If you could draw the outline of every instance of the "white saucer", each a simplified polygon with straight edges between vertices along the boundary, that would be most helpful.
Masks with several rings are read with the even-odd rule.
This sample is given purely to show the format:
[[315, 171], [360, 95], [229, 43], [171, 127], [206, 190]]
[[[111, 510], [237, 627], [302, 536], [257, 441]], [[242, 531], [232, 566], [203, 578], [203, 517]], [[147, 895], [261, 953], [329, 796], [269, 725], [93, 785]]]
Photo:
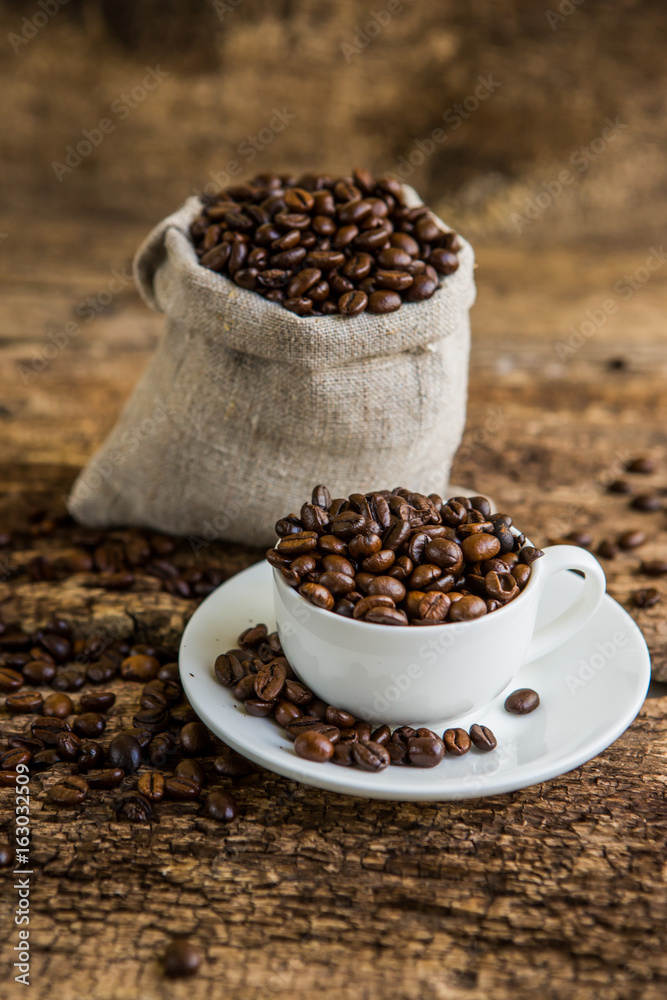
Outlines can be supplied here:
[[[218, 588], [197, 609], [184, 631], [179, 656], [181, 678], [187, 697], [199, 716], [224, 742], [263, 767], [297, 781], [339, 793], [388, 800], [441, 800], [471, 798], [514, 791], [563, 774], [593, 758], [617, 739], [632, 722], [644, 701], [650, 678], [650, 660], [644, 638], [631, 617], [608, 595], [587, 627], [554, 652], [523, 667], [510, 688], [531, 687], [539, 692], [542, 704], [530, 715], [519, 717], [508, 714], [503, 706], [507, 691], [485, 709], [458, 721], [467, 728], [475, 721], [490, 727], [498, 740], [498, 748], [489, 754], [472, 750], [461, 758], [447, 758], [433, 769], [391, 766], [377, 774], [330, 764], [318, 764], [299, 758], [275, 720], [248, 716], [229, 688], [222, 687], [214, 676], [213, 663], [218, 654], [234, 647], [239, 633], [253, 623], [265, 622], [270, 631], [275, 627], [271, 568], [263, 561], [238, 574]], [[584, 580], [569, 571], [557, 575], [547, 586], [538, 617], [538, 625], [547, 624], [574, 601]]]

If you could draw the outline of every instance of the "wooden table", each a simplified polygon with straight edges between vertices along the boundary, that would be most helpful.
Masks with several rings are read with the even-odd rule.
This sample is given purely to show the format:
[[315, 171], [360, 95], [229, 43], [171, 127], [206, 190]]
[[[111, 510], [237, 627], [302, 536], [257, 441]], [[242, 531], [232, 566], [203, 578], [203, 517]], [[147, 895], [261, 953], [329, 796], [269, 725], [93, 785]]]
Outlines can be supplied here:
[[[160, 824], [149, 828], [116, 822], [106, 798], [65, 817], [48, 802], [41, 786], [54, 778], [48, 772], [32, 776], [33, 886], [31, 901], [32, 998], [147, 1000], [165, 997], [286, 998], [317, 995], [483, 1000], [541, 996], [561, 1000], [660, 1000], [667, 990], [665, 851], [666, 684], [656, 681], [638, 719], [610, 749], [572, 773], [521, 792], [468, 802], [424, 805], [365, 801], [314, 791], [264, 771], [233, 782], [242, 816], [224, 828], [202, 817], [195, 806], [164, 805]], [[664, 303], [667, 269], [658, 269], [625, 300], [614, 286], [643, 263], [649, 251], [644, 245], [547, 250], [518, 242], [510, 249], [495, 244], [478, 247], [479, 302], [475, 308], [468, 428], [453, 479], [488, 493], [518, 516], [533, 540], [561, 537], [574, 529], [590, 529], [596, 543], [637, 525], [652, 532], [652, 555], [667, 557], [665, 514], [630, 511], [627, 499], [604, 492], [628, 458], [649, 453], [660, 465], [654, 477], [633, 477], [637, 487], [667, 486]], [[57, 515], [76, 470], [103, 438], [155, 345], [163, 321], [144, 307], [129, 281], [40, 372], [27, 367], [90, 295], [98, 305], [115, 269], [122, 275], [145, 228], [124, 220], [43, 216], [29, 225], [13, 215], [0, 220], [2, 296], [0, 302], [3, 523], [21, 523], [39, 505]], [[0, 583], [1, 615], [32, 627], [62, 608], [84, 635], [109, 622], [175, 642], [195, 603], [165, 593], [140, 575], [130, 595], [107, 592], [76, 574], [57, 584], [18, 577]], [[648, 611], [632, 608], [631, 593], [649, 582], [636, 571], [647, 547], [605, 562], [610, 593], [630, 609], [647, 635], [657, 680], [667, 681], [665, 601]], [[159, 959], [170, 936], [189, 933], [205, 955], [199, 975], [187, 982], [165, 982]], [[609, 298], [619, 307], [570, 354], [556, 348]], [[261, 554], [220, 544], [213, 555], [228, 573], [249, 564]], [[12, 875], [4, 874], [4, 940], [8, 961], [13, 961]], [[36, 535], [12, 560], [53, 553], [54, 537]], [[127, 686], [117, 682], [118, 700], [108, 732], [129, 724]], [[3, 830], [9, 832], [11, 798], [3, 791]], [[23, 996], [12, 982], [0, 996]], [[3, 708], [0, 726], [11, 727]]]

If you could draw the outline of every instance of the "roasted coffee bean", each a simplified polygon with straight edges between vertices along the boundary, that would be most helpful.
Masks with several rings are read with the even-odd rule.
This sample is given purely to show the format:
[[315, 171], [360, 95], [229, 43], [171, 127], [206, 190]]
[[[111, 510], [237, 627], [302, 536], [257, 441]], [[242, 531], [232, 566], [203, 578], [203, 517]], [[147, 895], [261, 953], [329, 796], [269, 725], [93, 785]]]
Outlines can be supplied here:
[[15, 771], [19, 765], [29, 764], [32, 758], [32, 753], [28, 750], [24, 748], [11, 748], [0, 755], [0, 769], [10, 771]]
[[214, 668], [217, 679], [225, 686], [234, 686], [247, 672], [241, 661], [236, 656], [231, 653], [225, 653], [218, 656], [215, 661]]
[[62, 760], [73, 761], [77, 760], [81, 753], [82, 745], [82, 741], [80, 737], [71, 732], [62, 732], [59, 736], [56, 744], [58, 752]]
[[43, 711], [43, 697], [37, 692], [28, 692], [8, 695], [5, 700], [5, 707], [10, 714], [41, 714]]
[[434, 736], [415, 736], [408, 740], [407, 754], [409, 763], [415, 766], [425, 768], [434, 767], [442, 761], [445, 753], [445, 746], [441, 739]]
[[[388, 290], [379, 290], [371, 293], [368, 297], [368, 310], [372, 313], [384, 314], [395, 311], [400, 308], [402, 301], [400, 296], [397, 292]], [[368, 244], [370, 237], [366, 237], [366, 246]]]
[[138, 792], [131, 792], [124, 795], [116, 801], [115, 806], [116, 816], [117, 820], [126, 820], [130, 822], [147, 823], [151, 823], [157, 818], [154, 813], [151, 804], [147, 798]]
[[478, 532], [463, 539], [461, 546], [464, 558], [470, 562], [480, 562], [483, 560], [492, 558], [497, 555], [501, 550], [501, 545], [499, 539], [494, 535], [483, 532]]
[[[156, 678], [143, 687], [140, 699], [140, 705], [144, 708], [148, 709], [159, 708], [164, 709], [169, 703], [163, 683]], [[180, 689], [177, 695], [180, 696]]]
[[134, 737], [121, 733], [114, 737], [111, 742], [108, 749], [108, 758], [111, 765], [121, 768], [128, 774], [132, 774], [139, 768], [141, 761], [141, 750], [138, 742]]
[[180, 741], [184, 753], [193, 756], [202, 756], [207, 754], [210, 750], [211, 742], [210, 733], [206, 726], [200, 721], [187, 723], [180, 731]]
[[27, 749], [34, 754], [44, 749], [43, 741], [21, 734], [14, 734], [7, 737], [7, 743], [9, 748]]
[[354, 765], [354, 759], [352, 751], [352, 743], [348, 741], [342, 742], [342, 741], [334, 746], [334, 751], [331, 762], [340, 766], [348, 767]]
[[61, 733], [63, 732], [70, 731], [70, 726], [62, 719], [58, 717], [50, 717], [40, 716], [33, 721], [31, 725], [31, 732], [34, 738], [40, 740], [44, 744], [48, 746], [55, 746]]
[[14, 692], [24, 684], [23, 674], [4, 666], [0, 667], [0, 691], [5, 692]]
[[607, 487], [608, 492], [626, 495], [632, 494], [634, 489], [631, 483], [624, 480], [616, 480], [609, 483]]
[[371, 740], [366, 741], [358, 741], [351, 744], [352, 756], [355, 764], [364, 770], [375, 772], [385, 769], [390, 764], [390, 756], [388, 751], [385, 746]]
[[335, 602], [332, 593], [324, 587], [318, 584], [312, 583], [304, 583], [298, 589], [300, 594], [308, 600], [309, 602], [317, 607], [330, 610], [334, 607]]
[[265, 701], [257, 698], [249, 698], [244, 703], [244, 707], [247, 714], [258, 717], [267, 717], [272, 714], [274, 707], [274, 703]]
[[662, 509], [663, 503], [662, 499], [658, 496], [653, 494], [639, 494], [634, 497], [630, 504], [631, 508], [641, 511], [648, 512], [654, 512]]
[[647, 457], [638, 457], [627, 462], [625, 466], [625, 470], [631, 473], [648, 475], [653, 473], [656, 467], [654, 461]]
[[98, 712], [86, 712], [74, 718], [72, 725], [74, 732], [81, 737], [90, 739], [99, 736], [104, 730], [106, 726], [106, 721], [103, 715]]
[[449, 728], [445, 730], [442, 737], [446, 753], [455, 756], [462, 756], [470, 750], [471, 744], [471, 738], [465, 729], [458, 727], [456, 728]]
[[28, 661], [24, 667], [22, 672], [24, 680], [29, 683], [37, 685], [47, 684], [52, 681], [56, 674], [56, 667], [52, 660], [37, 660]]
[[160, 772], [154, 771], [148, 771], [139, 776], [137, 787], [138, 791], [150, 801], [156, 802], [163, 799], [165, 792], [165, 778]]
[[197, 948], [187, 939], [174, 939], [167, 948], [164, 961], [165, 974], [172, 978], [180, 978], [190, 976], [197, 972], [201, 963], [201, 957]]
[[204, 813], [209, 817], [219, 822], [227, 823], [232, 821], [238, 816], [238, 808], [235, 800], [230, 793], [221, 789], [215, 789], [208, 794], [204, 803]]
[[309, 689], [299, 682], [291, 679], [287, 679], [284, 688], [284, 694], [289, 701], [299, 706], [304, 706], [313, 700], [313, 694]]
[[319, 730], [327, 727], [327, 724], [315, 715], [306, 715], [288, 722], [284, 727], [286, 735], [293, 741], [300, 733], [309, 731], [314, 729]]
[[193, 758], [185, 758], [176, 765], [175, 774], [180, 777], [185, 777], [197, 782], [202, 788], [206, 783], [206, 773], [204, 768], [200, 761]]
[[166, 799], [177, 801], [191, 801], [199, 797], [201, 790], [199, 783], [190, 778], [178, 776], [167, 777], [164, 783], [164, 795]]
[[80, 804], [86, 798], [89, 788], [87, 781], [80, 776], [72, 775], [53, 785], [47, 790], [47, 794], [50, 799], [55, 805], [65, 807], [72, 807]]
[[510, 573], [488, 572], [484, 578], [484, 586], [488, 595], [492, 598], [505, 603], [511, 601], [517, 597], [519, 593], [519, 586], [514, 576]]
[[283, 689], [286, 679], [286, 670], [284, 665], [276, 659], [262, 666], [254, 677], [254, 689], [257, 697], [265, 701], [274, 701], [280, 694]]
[[370, 738], [372, 742], [385, 746], [390, 739], [392, 734], [388, 725], [382, 725], [373, 731]]
[[460, 622], [472, 620], [484, 616], [487, 612], [486, 604], [481, 598], [474, 595], [466, 595], [453, 602], [450, 608], [448, 617], [450, 621]]
[[626, 550], [637, 548], [644, 544], [647, 540], [647, 536], [645, 532], [640, 530], [631, 530], [623, 533], [617, 539], [618, 545], [621, 549]]
[[231, 748], [224, 746], [217, 757], [213, 760], [213, 768], [217, 773], [226, 777], [244, 777], [252, 773], [256, 770], [255, 765], [239, 754]]
[[531, 569], [528, 565], [517, 563], [511, 568], [511, 574], [515, 579], [520, 590], [523, 590], [529, 581], [531, 574]]
[[72, 666], [67, 666], [59, 668], [52, 682], [52, 686], [55, 690], [66, 691], [78, 691], [85, 685], [86, 675], [82, 669]]
[[101, 768], [104, 762], [104, 751], [102, 747], [99, 743], [92, 741], [82, 742], [79, 755], [77, 759], [77, 764], [79, 771], [86, 771]]
[[121, 784], [125, 776], [125, 772], [120, 768], [116, 767], [103, 770], [93, 771], [86, 772], [86, 780], [90, 788], [107, 790], [116, 788]]
[[655, 605], [661, 600], [661, 593], [655, 588], [643, 588], [634, 592], [634, 602], [637, 607], [642, 608], [647, 608]]
[[619, 547], [607, 539], [601, 541], [597, 549], [597, 554], [603, 558], [612, 559], [618, 555]]
[[528, 688], [522, 688], [511, 693], [506, 699], [504, 705], [505, 709], [512, 714], [519, 715], [528, 714], [532, 712], [539, 706], [540, 702], [539, 696], [536, 691]]
[[101, 661], [89, 665], [85, 673], [90, 683], [99, 684], [107, 683], [115, 678], [117, 674], [117, 669], [115, 665], [109, 662]]
[[667, 560], [657, 559], [645, 561], [640, 564], [639, 571], [642, 574], [653, 577], [661, 576], [667, 573]]
[[160, 707], [151, 709], [143, 708], [133, 716], [133, 726], [138, 729], [154, 734], [161, 732], [166, 729], [169, 724], [169, 714], [165, 708]]
[[56, 749], [52, 748], [46, 750], [41, 750], [33, 756], [32, 765], [33, 769], [42, 769], [50, 767], [61, 761], [61, 757]]
[[529, 546], [524, 546], [520, 551], [518, 555], [519, 562], [528, 565], [530, 565], [544, 555], [544, 551], [540, 549]]
[[126, 680], [146, 682], [156, 678], [160, 668], [159, 660], [155, 657], [141, 654], [135, 654], [123, 660], [120, 667], [121, 676]]
[[401, 610], [393, 608], [388, 608], [381, 607], [370, 610], [366, 614], [363, 620], [368, 623], [395, 626], [402, 626], [408, 624], [408, 619], [406, 614]]
[[282, 700], [276, 703], [274, 711], [274, 716], [279, 725], [284, 726], [295, 719], [300, 718], [302, 714], [301, 710], [291, 701]]
[[340, 729], [346, 728], [350, 728], [354, 725], [356, 720], [352, 714], [348, 712], [333, 706], [327, 706], [325, 717], [327, 723]]
[[470, 739], [478, 751], [485, 752], [492, 751], [497, 745], [497, 741], [493, 733], [488, 727], [478, 724], [473, 724], [469, 732]]
[[297, 755], [311, 761], [322, 763], [332, 759], [334, 752], [334, 745], [322, 732], [314, 730], [310, 730], [299, 733], [296, 737], [294, 743], [295, 751]]

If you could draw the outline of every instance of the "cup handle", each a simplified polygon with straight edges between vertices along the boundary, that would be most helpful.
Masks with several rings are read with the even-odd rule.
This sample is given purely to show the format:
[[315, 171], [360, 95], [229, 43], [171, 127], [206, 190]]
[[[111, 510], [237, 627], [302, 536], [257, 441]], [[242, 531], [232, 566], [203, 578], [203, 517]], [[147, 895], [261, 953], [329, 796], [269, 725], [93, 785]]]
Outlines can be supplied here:
[[551, 577], [560, 571], [575, 569], [585, 573], [585, 584], [576, 602], [551, 623], [537, 630], [532, 637], [526, 658], [526, 662], [537, 659], [563, 643], [587, 624], [587, 623], [599, 608], [606, 590], [606, 579], [602, 567], [594, 556], [581, 547], [566, 545], [556, 545], [547, 548], [541, 560], [541, 593]]

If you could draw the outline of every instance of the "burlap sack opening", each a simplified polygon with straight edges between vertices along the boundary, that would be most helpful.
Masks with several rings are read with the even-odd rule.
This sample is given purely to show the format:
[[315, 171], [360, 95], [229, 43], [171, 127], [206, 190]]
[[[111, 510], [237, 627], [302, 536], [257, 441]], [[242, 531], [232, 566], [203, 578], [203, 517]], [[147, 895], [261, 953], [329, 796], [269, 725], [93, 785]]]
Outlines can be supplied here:
[[[335, 316], [301, 318], [199, 265], [188, 230], [201, 205], [191, 197], [179, 211], [160, 222], [135, 255], [135, 277], [145, 302], [167, 315], [165, 334], [110, 435], [76, 480], [67, 505], [73, 517], [85, 525], [96, 527], [136, 525], [203, 540], [219, 538], [266, 546], [273, 543], [275, 518], [302, 505], [315, 483], [325, 482], [334, 496], [401, 485], [425, 492], [446, 494], [451, 463], [465, 423], [470, 330], [468, 312], [475, 298], [473, 249], [463, 240], [458, 271], [447, 277], [432, 298], [383, 316], [366, 313], [352, 319]], [[412, 189], [408, 189], [411, 204], [421, 203]]]

